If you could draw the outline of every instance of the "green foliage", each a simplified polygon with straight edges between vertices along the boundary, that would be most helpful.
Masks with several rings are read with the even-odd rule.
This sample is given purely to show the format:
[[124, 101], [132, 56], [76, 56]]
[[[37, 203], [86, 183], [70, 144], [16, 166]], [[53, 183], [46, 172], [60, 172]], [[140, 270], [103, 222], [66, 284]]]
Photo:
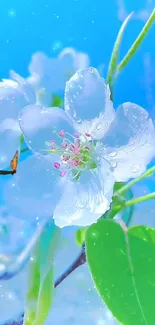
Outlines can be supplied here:
[[154, 306], [155, 288], [155, 229], [143, 226], [138, 226], [130, 228], [126, 233], [121, 226], [112, 220], [107, 220], [101, 219], [95, 224], [88, 228], [85, 239], [87, 259], [91, 273], [97, 289], [102, 299], [120, 323], [124, 325], [153, 325], [155, 322], [155, 310]]
[[86, 226], [85, 228], [81, 228], [76, 231], [76, 241], [79, 246], [82, 246], [83, 242], [84, 244], [85, 239], [85, 235], [87, 228]]
[[60, 231], [54, 224], [53, 222], [47, 224], [42, 234], [37, 243], [33, 254], [31, 258], [29, 272], [28, 290], [27, 294], [25, 316], [24, 325], [43, 325], [48, 315], [51, 306], [53, 301], [54, 284], [53, 267], [53, 260], [57, 243], [59, 237]]
[[51, 107], [60, 107], [61, 108], [63, 104], [63, 99], [59, 96], [57, 94], [53, 94], [52, 97]]
[[126, 27], [132, 15], [132, 12], [125, 20], [122, 25], [117, 36], [114, 46], [110, 61], [108, 70], [107, 81], [107, 82], [110, 86], [114, 78], [116, 72], [118, 60], [119, 52], [122, 40], [123, 35]]
[[22, 134], [20, 137], [20, 147], [21, 149], [24, 143], [24, 138]]

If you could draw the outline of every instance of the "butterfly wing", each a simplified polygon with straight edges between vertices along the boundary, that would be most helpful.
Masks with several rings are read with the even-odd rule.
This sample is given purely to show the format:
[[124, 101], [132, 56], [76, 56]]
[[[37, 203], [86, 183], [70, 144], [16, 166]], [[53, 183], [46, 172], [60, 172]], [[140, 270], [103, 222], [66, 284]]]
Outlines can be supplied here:
[[12, 173], [15, 173], [17, 168], [19, 156], [19, 152], [17, 150], [12, 160], [11, 161], [10, 165]]

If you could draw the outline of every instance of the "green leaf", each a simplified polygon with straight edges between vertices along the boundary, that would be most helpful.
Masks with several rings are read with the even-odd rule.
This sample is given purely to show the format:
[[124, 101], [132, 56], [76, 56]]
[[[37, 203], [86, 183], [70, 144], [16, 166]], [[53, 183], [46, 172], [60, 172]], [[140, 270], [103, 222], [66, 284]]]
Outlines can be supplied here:
[[133, 44], [129, 50], [126, 55], [120, 63], [117, 68], [117, 72], [121, 72], [131, 59], [135, 54], [144, 40], [150, 29], [155, 21], [155, 9], [154, 9], [151, 14], [143, 28], [136, 40]]
[[53, 107], [62, 107], [63, 103], [63, 99], [59, 96], [57, 94], [53, 94], [52, 96], [52, 100], [51, 105]]
[[131, 13], [125, 20], [122, 25], [117, 36], [112, 53], [108, 69], [107, 82], [111, 87], [111, 84], [115, 75], [116, 70], [117, 66], [119, 51], [123, 35], [126, 27], [133, 13]]
[[132, 227], [126, 233], [120, 225], [112, 220], [102, 220], [88, 228], [85, 239], [87, 259], [91, 273], [97, 289], [102, 299], [111, 311], [116, 319], [123, 325], [153, 325], [155, 321], [155, 310], [154, 306], [155, 288], [155, 229], [143, 226]]
[[37, 325], [43, 325], [46, 319], [50, 309], [53, 301], [54, 287], [54, 276], [53, 267], [49, 269], [49, 270], [42, 282], [41, 286], [40, 287], [37, 305], [37, 310], [36, 314], [35, 323]]
[[60, 229], [56, 227], [52, 221], [46, 225], [37, 243], [32, 257], [31, 258], [29, 273], [29, 280], [27, 297], [26, 304], [26, 310], [25, 314], [24, 325], [43, 325], [48, 315], [48, 313], [52, 304], [53, 298], [54, 287], [53, 264], [53, 260], [57, 245], [58, 239], [60, 235]]
[[20, 149], [24, 143], [24, 138], [22, 134], [20, 137]]
[[30, 260], [29, 270], [28, 289], [26, 300], [25, 314], [24, 319], [24, 325], [31, 325], [35, 321], [37, 304], [37, 298], [39, 293], [40, 283], [40, 255], [41, 243], [40, 238], [37, 243], [33, 253]]
[[79, 246], [82, 246], [83, 242], [84, 244], [85, 239], [85, 235], [87, 228], [87, 227], [79, 229], [76, 231], [76, 241]]

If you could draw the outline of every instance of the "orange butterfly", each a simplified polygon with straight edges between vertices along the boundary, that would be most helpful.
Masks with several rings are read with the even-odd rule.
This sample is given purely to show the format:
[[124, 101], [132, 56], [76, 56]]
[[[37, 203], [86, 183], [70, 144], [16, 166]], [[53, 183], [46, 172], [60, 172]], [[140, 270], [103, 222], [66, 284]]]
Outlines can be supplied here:
[[10, 165], [11, 169], [10, 171], [0, 170], [0, 175], [11, 175], [9, 174], [14, 175], [16, 173], [17, 165], [18, 165], [19, 153], [17, 150], [12, 160], [11, 161]]

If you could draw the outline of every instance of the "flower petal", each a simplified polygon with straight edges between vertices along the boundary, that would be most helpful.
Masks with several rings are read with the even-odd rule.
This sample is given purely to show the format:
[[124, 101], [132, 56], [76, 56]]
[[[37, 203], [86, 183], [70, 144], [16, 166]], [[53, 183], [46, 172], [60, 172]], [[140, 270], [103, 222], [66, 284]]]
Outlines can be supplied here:
[[34, 91], [32, 86], [25, 80], [27, 79], [25, 79], [16, 73], [16, 72], [12, 70], [11, 69], [10, 74], [13, 80], [15, 80], [17, 83], [20, 91], [23, 92], [24, 95], [26, 100], [27, 100], [27, 104], [31, 103], [32, 104], [36, 102], [36, 95]]
[[[86, 53], [80, 52], [75, 51], [73, 48], [71, 48], [67, 47], [69, 48], [64, 48], [59, 55], [59, 57], [58, 58], [62, 60], [66, 60], [66, 64], [68, 58], [68, 68], [73, 75], [78, 69], [83, 69], [88, 67], [89, 65], [89, 57]], [[72, 76], [71, 74], [70, 78]], [[73, 64], [70, 64], [71, 63]], [[67, 68], [67, 65], [66, 66]]]
[[42, 154], [46, 154], [47, 152], [43, 151], [48, 149], [46, 142], [54, 140], [57, 144], [57, 145], [61, 144], [62, 140], [58, 135], [59, 131], [63, 130], [72, 134], [76, 133], [75, 132], [73, 127], [72, 122], [68, 117], [66, 113], [62, 109], [54, 107], [53, 108], [45, 109], [39, 105], [29, 105], [20, 112], [19, 118], [19, 122], [20, 126], [25, 138], [25, 140], [30, 149], [34, 151]]
[[104, 148], [104, 156], [111, 164], [114, 170], [114, 174], [117, 181], [126, 181], [130, 178], [135, 178], [141, 175], [145, 171], [147, 164], [151, 161], [155, 154], [155, 132], [154, 127], [152, 121], [149, 117], [148, 113], [141, 107], [135, 104], [129, 103], [124, 103], [123, 105], [119, 106], [116, 112], [116, 117], [113, 121], [105, 136], [103, 140]]
[[30, 220], [36, 220], [36, 218], [52, 216], [54, 209], [61, 196], [64, 186], [65, 182], [65, 178], [62, 179], [59, 175], [53, 168], [53, 161], [51, 156], [41, 157], [43, 156], [33, 156], [28, 158], [24, 161], [20, 163], [18, 167], [17, 174], [9, 181], [7, 183], [4, 188], [4, 199], [11, 214], [21, 219]]
[[81, 133], [89, 132], [94, 138], [102, 138], [104, 134], [108, 128], [115, 115], [112, 103], [110, 99], [110, 91], [103, 78], [101, 78], [98, 72], [95, 68], [89, 68], [77, 71], [73, 77], [68, 81], [66, 85], [65, 96], [65, 110], [69, 116], [73, 119], [76, 124], [76, 127], [79, 131]]
[[113, 192], [114, 178], [112, 174], [109, 169], [109, 165], [103, 160], [100, 168], [91, 170], [84, 171], [81, 175], [79, 180], [74, 182], [73, 181], [69, 181], [59, 202], [54, 212], [54, 216], [55, 224], [61, 228], [71, 225], [82, 226], [88, 226], [94, 223], [108, 210], [110, 205]]
[[59, 55], [57, 58], [50, 58], [43, 53], [42, 52], [38, 52], [33, 55], [31, 62], [29, 66], [29, 70], [31, 75], [27, 80], [35, 89], [37, 91], [38, 103], [40, 103], [47, 107], [52, 106], [52, 95], [61, 91], [64, 91], [65, 85], [67, 80], [75, 73], [78, 68], [83, 68], [88, 66], [89, 62], [88, 56], [84, 53], [77, 53], [74, 49], [70, 48], [65, 48]]
[[11, 165], [10, 164], [10, 163], [14, 156], [16, 151], [19, 147], [20, 143], [20, 135], [18, 130], [6, 129], [2, 131], [1, 126], [3, 125], [0, 125], [0, 169], [4, 169]]
[[4, 80], [4, 81], [0, 83], [0, 124], [3, 120], [8, 119], [12, 119], [17, 120], [18, 115], [21, 109], [25, 107], [27, 105], [33, 103], [35, 103], [35, 95], [32, 89], [23, 78], [19, 77], [17, 74], [13, 73], [12, 74], [16, 80], [17, 81], [11, 80]]
[[32, 59], [29, 68], [31, 75], [28, 79], [28, 82], [33, 86], [37, 93], [37, 97], [38, 103], [42, 104], [43, 106], [48, 107], [52, 106], [52, 95], [59, 92], [60, 91], [64, 90], [66, 81], [70, 78], [70, 73], [68, 77], [68, 71], [70, 71], [70, 65], [72, 65], [72, 62], [67, 60], [61, 60], [57, 58], [50, 58], [43, 53], [39, 52], [36, 52], [32, 57]]

